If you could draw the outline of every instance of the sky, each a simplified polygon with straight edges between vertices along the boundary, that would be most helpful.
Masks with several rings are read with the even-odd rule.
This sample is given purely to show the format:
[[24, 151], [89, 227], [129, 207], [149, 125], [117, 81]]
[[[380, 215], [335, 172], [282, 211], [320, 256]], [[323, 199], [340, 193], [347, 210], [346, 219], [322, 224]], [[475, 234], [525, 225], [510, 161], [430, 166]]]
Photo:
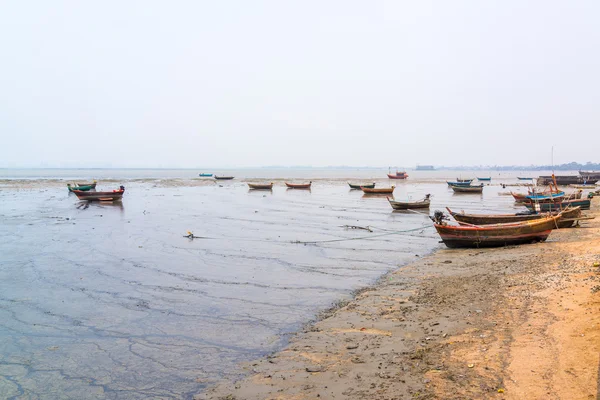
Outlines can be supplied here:
[[0, 0], [0, 167], [248, 167], [272, 165], [350, 166], [479, 165], [550, 164], [553, 145], [555, 163], [599, 161], [600, 129], [600, 1], [566, 1], [562, 0], [344, 1], [281, 0], [199, 1], [129, 1]]

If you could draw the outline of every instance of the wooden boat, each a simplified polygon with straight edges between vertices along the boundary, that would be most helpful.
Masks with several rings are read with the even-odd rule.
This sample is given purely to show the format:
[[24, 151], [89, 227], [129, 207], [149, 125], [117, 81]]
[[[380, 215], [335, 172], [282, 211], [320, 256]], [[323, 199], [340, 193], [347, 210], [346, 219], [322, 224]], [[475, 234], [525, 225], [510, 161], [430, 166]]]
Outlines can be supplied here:
[[114, 190], [110, 192], [97, 192], [85, 191], [73, 190], [73, 194], [74, 192], [80, 200], [95, 201], [120, 201], [122, 198], [125, 191], [124, 186], [120, 186], [119, 190]]
[[69, 192], [72, 192], [74, 190], [84, 191], [88, 191], [95, 188], [95, 184], [94, 186], [90, 185], [81, 186], [75, 185], [76, 186], [71, 186], [71, 184], [67, 184], [67, 185]]
[[527, 208], [534, 211], [541, 212], [558, 211], [566, 209], [568, 207], [579, 207], [583, 210], [589, 210], [591, 205], [591, 199], [574, 199], [572, 200], [566, 200], [554, 202], [535, 202], [523, 203]]
[[406, 179], [408, 178], [408, 174], [405, 171], [401, 172], [396, 171], [396, 173], [394, 174], [390, 174], [388, 173], [387, 175], [389, 179]]
[[[557, 185], [583, 184], [595, 184], [600, 178], [597, 178], [589, 176], [580, 176], [574, 175], [572, 176], [555, 176]], [[540, 176], [537, 181], [537, 185], [543, 186], [554, 183], [553, 176]]]
[[348, 183], [351, 189], [359, 189], [360, 191], [361, 187], [372, 189], [375, 188], [375, 183], [362, 185], [358, 184], [359, 185], [353, 184]]
[[231, 180], [235, 178], [232, 176], [216, 176], [215, 174], [214, 178], [217, 180]]
[[464, 183], [465, 182], [469, 182], [469, 183], [473, 181], [475, 179], [466, 179], [456, 178], [456, 182], [460, 182]]
[[491, 181], [492, 178], [491, 177], [485, 178], [483, 178], [477, 177], [477, 180], [480, 181]]
[[[503, 223], [510, 223], [534, 220], [542, 219], [548, 217], [547, 213], [510, 214], [470, 214], [454, 212], [446, 206], [447, 210], [458, 223], [462, 225], [487, 225]], [[562, 216], [558, 223], [558, 228], [567, 228], [572, 226], [576, 219], [576, 218], [581, 216], [581, 211], [580, 207], [575, 207], [573, 208], [569, 208], [562, 212]], [[559, 212], [553, 212], [552, 215], [557, 215]]]
[[455, 193], [482, 193], [483, 191], [483, 184], [479, 185], [473, 186], [451, 186], [451, 187]]
[[511, 192], [511, 196], [512, 195], [516, 202], [526, 202], [533, 199], [539, 201], [547, 199], [557, 199], [565, 197], [565, 192], [561, 191], [557, 193], [548, 192], [544, 192], [535, 194], [527, 194], [515, 193]]
[[467, 180], [469, 181], [458, 181], [454, 182], [450, 181], [447, 181], [447, 183], [449, 187], [458, 186], [470, 186], [472, 182], [472, 180]]
[[311, 189], [312, 181], [307, 184], [294, 184], [286, 182], [285, 181], [285, 185], [289, 188], [294, 189]]
[[75, 185], [79, 187], [84, 186], [89, 186], [92, 188], [90, 189], [95, 189], [98, 182], [94, 181], [90, 183], [76, 183]]
[[272, 190], [273, 184], [274, 183], [264, 184], [257, 184], [247, 183], [249, 187], [249, 189], [256, 190]]
[[596, 189], [596, 185], [592, 185], [584, 184], [580, 185], [574, 184], [576, 185], [571, 185], [569, 186], [574, 188], [581, 189], [587, 189], [594, 190]]
[[394, 210], [407, 210], [411, 209], [430, 208], [430, 194], [426, 194], [424, 198], [421, 200], [413, 202], [396, 201], [387, 197], [388, 201]]
[[211, 177], [214, 175], [211, 173], [200, 173], [199, 176], [202, 177]]
[[544, 218], [531, 221], [526, 221], [511, 223], [485, 225], [481, 226], [469, 225], [471, 226], [455, 226], [447, 225], [444, 221], [437, 217], [437, 211], [436, 216], [431, 218], [434, 220], [434, 226], [446, 246], [450, 248], [462, 248], [499, 247], [509, 245], [523, 244], [540, 241], [545, 241], [553, 229], [557, 227], [558, 221], [561, 217], [561, 212], [554, 216], [548, 216]]
[[366, 194], [390, 194], [394, 192], [395, 186], [391, 186], [390, 188], [370, 188], [362, 186], [361, 187], [362, 191]]

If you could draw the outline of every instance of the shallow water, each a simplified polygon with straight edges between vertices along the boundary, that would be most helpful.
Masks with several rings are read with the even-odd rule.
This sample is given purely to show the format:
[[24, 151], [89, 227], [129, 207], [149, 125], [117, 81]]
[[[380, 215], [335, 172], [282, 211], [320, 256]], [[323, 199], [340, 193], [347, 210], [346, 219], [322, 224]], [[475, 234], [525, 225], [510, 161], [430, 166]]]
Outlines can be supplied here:
[[[413, 212], [392, 212], [384, 196], [369, 197], [348, 188], [344, 176], [322, 174], [315, 179], [312, 191], [288, 190], [278, 185], [273, 191], [249, 191], [241, 181], [198, 184], [181, 177], [178, 185], [132, 176], [125, 178], [127, 189], [122, 204], [91, 204], [87, 209], [57, 181], [34, 180], [27, 184], [5, 185], [0, 194], [0, 398], [42, 398], [111, 399], [190, 398], [216, 379], [233, 379], [242, 372], [238, 364], [283, 347], [289, 334], [334, 302], [349, 297], [352, 290], [368, 285], [385, 273], [441, 246], [426, 215]], [[515, 211], [511, 197], [497, 195], [508, 190], [494, 185], [486, 187], [483, 195], [454, 195], [440, 174], [429, 179], [397, 181], [396, 198], [418, 198], [427, 193], [433, 194], [431, 211], [447, 206], [474, 211]], [[343, 225], [370, 226], [374, 232], [347, 228]], [[356, 174], [363, 179], [373, 178], [373, 170]], [[204, 238], [191, 240], [183, 236], [189, 231]], [[294, 241], [324, 241], [317, 244], [298, 244]], [[388, 179], [378, 180], [379, 186], [390, 185]], [[76, 178], [101, 178], [87, 175]]]

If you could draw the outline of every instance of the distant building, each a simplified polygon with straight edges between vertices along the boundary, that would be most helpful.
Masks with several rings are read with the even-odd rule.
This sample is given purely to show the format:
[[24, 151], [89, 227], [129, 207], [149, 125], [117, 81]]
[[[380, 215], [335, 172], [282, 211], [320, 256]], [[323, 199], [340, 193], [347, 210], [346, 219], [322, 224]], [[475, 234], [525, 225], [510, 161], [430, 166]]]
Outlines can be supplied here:
[[432, 165], [417, 165], [416, 168], [416, 170], [425, 171], [430, 171], [435, 170], [434, 166]]

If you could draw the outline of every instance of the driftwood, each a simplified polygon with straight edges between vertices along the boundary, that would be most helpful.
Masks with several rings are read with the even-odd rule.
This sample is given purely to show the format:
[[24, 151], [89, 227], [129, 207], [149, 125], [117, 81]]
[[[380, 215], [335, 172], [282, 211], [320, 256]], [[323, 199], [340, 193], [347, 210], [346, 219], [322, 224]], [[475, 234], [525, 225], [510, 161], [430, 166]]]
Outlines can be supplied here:
[[371, 232], [373, 232], [371, 228], [368, 226], [364, 227], [360, 226], [347, 225], [342, 226], [347, 229], [354, 229], [365, 230]]

